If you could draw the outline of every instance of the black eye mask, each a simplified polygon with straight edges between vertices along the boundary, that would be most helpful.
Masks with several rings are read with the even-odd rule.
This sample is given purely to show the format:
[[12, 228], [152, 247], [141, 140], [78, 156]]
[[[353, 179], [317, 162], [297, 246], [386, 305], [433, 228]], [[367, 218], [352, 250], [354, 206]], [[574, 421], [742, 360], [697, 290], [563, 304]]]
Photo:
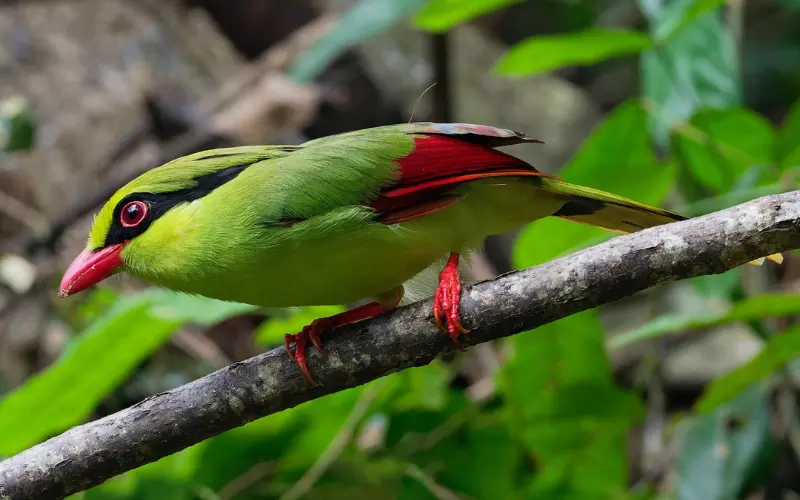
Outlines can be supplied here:
[[[194, 178], [196, 185], [191, 188], [171, 192], [159, 193], [131, 193], [118, 202], [113, 212], [111, 225], [106, 237], [103, 247], [129, 241], [147, 230], [153, 222], [172, 208], [181, 203], [194, 201], [212, 192], [219, 187], [235, 178], [251, 164], [238, 165], [222, 169], [216, 172]], [[122, 210], [132, 201], [140, 201], [146, 204], [149, 211], [143, 221], [134, 227], [124, 227], [121, 221]]]

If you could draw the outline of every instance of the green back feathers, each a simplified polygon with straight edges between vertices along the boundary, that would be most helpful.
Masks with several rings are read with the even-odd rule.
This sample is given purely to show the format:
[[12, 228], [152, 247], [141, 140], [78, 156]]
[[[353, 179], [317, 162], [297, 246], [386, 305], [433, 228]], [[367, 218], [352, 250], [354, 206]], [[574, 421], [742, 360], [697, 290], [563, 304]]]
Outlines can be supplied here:
[[397, 160], [411, 153], [414, 147], [413, 136], [398, 132], [390, 127], [330, 136], [305, 143], [301, 149], [276, 162], [276, 166], [289, 175], [276, 176], [274, 196], [283, 198], [280, 202], [289, 213], [300, 218], [307, 218], [340, 208], [358, 206], [367, 203], [378, 195], [381, 189], [401, 174]]

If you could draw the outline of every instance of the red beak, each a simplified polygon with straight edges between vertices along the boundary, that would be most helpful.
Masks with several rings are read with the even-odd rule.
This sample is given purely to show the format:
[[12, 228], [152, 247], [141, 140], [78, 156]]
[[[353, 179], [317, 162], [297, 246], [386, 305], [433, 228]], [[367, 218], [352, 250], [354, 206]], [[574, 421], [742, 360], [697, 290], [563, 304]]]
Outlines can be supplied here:
[[124, 243], [109, 246], [96, 251], [84, 251], [74, 260], [65, 273], [60, 284], [59, 298], [65, 298], [88, 288], [100, 282], [115, 273], [123, 263], [121, 253]]

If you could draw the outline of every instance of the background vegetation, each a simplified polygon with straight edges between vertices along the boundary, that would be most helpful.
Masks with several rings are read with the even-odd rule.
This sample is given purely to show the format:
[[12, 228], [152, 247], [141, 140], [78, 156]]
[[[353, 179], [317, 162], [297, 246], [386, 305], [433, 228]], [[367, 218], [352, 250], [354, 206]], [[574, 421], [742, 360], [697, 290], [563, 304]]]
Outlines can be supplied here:
[[[193, 147], [241, 142], [295, 142], [320, 135], [409, 119], [471, 121], [515, 128], [545, 139], [549, 145], [512, 151], [569, 180], [697, 216], [766, 194], [795, 189], [800, 153], [800, 51], [800, 2], [793, 0], [641, 0], [637, 2], [570, 0], [373, 0], [287, 3], [266, 1], [115, 2], [43, 1], [0, 2], [0, 88], [7, 98], [0, 107], [0, 249], [0, 388], [0, 457], [9, 456], [62, 431], [198, 377], [228, 363], [282, 344], [282, 335], [345, 306], [269, 311], [148, 289], [130, 279], [119, 280], [71, 301], [54, 301], [58, 276], [81, 245], [97, 197], [148, 162], [176, 155], [175, 140], [210, 123], [212, 135]], [[780, 268], [771, 263], [661, 287], [604, 308], [581, 313], [532, 331], [261, 419], [114, 479], [74, 498], [103, 499], [367, 499], [788, 499], [800, 496], [800, 420], [797, 412], [800, 294], [800, 261], [793, 253]], [[476, 279], [543, 262], [610, 237], [604, 232], [558, 220], [542, 220], [515, 233], [490, 239], [472, 267]], [[222, 97], [232, 75], [262, 76], [268, 72], [286, 75], [284, 87], [246, 88], [267, 111], [240, 126], [220, 125], [204, 102]], [[321, 30], [297, 31], [307, 23], [331, 17]], [[280, 43], [300, 33], [301, 44], [288, 52]], [[433, 80], [439, 83], [417, 102], [417, 97]]]

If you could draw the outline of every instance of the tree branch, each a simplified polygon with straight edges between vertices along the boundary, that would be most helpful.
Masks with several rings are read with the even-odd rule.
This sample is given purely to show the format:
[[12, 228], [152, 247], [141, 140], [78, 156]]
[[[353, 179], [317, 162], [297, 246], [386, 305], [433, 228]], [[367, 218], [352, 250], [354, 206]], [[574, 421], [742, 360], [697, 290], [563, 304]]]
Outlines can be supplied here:
[[[374, 319], [345, 327], [326, 337], [327, 357], [313, 351], [309, 357], [314, 377], [325, 385], [312, 387], [280, 348], [232, 365], [186, 385], [149, 398], [125, 410], [68, 431], [0, 463], [0, 499], [32, 499], [58, 498], [96, 485], [113, 476], [155, 460], [250, 421], [338, 391], [357, 386], [396, 371], [427, 364], [453, 344], [434, 327], [431, 315], [432, 302], [428, 299]], [[709, 215], [616, 238], [549, 263], [513, 273], [463, 289], [461, 309], [465, 325], [473, 330], [463, 340], [469, 345], [505, 337], [635, 293], [661, 283], [706, 274], [720, 273], [759, 257], [800, 247], [800, 191], [766, 197]]]

